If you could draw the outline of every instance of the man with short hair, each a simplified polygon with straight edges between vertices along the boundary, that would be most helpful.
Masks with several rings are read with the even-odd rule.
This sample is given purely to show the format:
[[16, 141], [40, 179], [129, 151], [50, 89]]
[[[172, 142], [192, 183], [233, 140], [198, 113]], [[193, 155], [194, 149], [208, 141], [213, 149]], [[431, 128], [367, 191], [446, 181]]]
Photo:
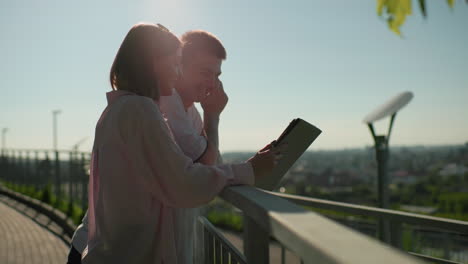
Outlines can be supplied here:
[[[227, 104], [228, 98], [219, 79], [222, 61], [226, 59], [226, 52], [221, 42], [211, 33], [200, 30], [186, 32], [181, 38], [182, 44], [181, 65], [180, 69], [182, 73], [171, 96], [160, 97], [160, 108], [173, 134], [175, 140], [184, 153], [194, 161], [210, 165], [220, 163], [218, 127], [221, 113]], [[178, 263], [187, 263], [200, 262], [202, 256], [194, 252], [194, 247], [204, 245], [195, 245], [195, 227], [198, 210], [194, 208], [181, 208], [176, 210], [176, 248], [178, 255]], [[86, 214], [82, 223], [77, 229], [72, 239], [72, 245], [68, 260], [68, 264], [80, 263], [81, 254], [86, 246], [88, 227]], [[203, 110], [203, 121], [194, 103], [200, 103]], [[196, 252], [200, 252], [203, 250], [197, 247]]]
[[[176, 141], [185, 154], [197, 162], [210, 165], [220, 163], [218, 127], [219, 127], [220, 115], [228, 102], [228, 98], [219, 79], [222, 61], [226, 59], [226, 51], [219, 39], [211, 33], [200, 30], [195, 30], [184, 33], [181, 38], [182, 46], [181, 68], [182, 74], [176, 84], [171, 96], [163, 97], [160, 102], [160, 107], [172, 131]], [[199, 213], [197, 208], [182, 208], [176, 210], [177, 227], [175, 231], [178, 256], [182, 263], [192, 263], [194, 258], [197, 262], [202, 262], [203, 243], [194, 243], [195, 240], [199, 241], [201, 235], [197, 220]], [[194, 104], [199, 102], [203, 110], [203, 121]]]
[[[183, 74], [176, 84], [173, 94], [161, 101], [161, 109], [166, 115], [177, 142], [184, 151], [197, 162], [208, 164], [215, 164], [219, 159], [219, 143], [218, 130], [220, 115], [227, 103], [228, 98], [219, 79], [222, 61], [226, 59], [226, 52], [224, 47], [220, 41], [212, 34], [208, 32], [200, 30], [195, 30], [184, 33], [181, 38], [182, 47], [181, 70]], [[194, 129], [181, 130], [180, 124], [190, 124], [189, 120], [193, 120]], [[204, 113], [202, 123], [200, 115], [194, 105], [194, 103], [200, 103]], [[188, 148], [193, 149], [196, 153], [186, 150]]]

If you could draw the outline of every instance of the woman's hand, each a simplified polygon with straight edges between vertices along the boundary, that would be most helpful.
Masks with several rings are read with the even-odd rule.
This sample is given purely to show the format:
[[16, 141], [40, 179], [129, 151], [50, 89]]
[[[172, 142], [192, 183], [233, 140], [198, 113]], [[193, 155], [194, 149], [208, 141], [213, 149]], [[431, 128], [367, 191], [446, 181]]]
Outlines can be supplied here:
[[273, 169], [281, 159], [284, 153], [283, 152], [287, 144], [284, 143], [277, 146], [276, 147], [273, 141], [258, 152], [252, 157], [248, 160], [252, 165], [256, 181], [271, 174]]

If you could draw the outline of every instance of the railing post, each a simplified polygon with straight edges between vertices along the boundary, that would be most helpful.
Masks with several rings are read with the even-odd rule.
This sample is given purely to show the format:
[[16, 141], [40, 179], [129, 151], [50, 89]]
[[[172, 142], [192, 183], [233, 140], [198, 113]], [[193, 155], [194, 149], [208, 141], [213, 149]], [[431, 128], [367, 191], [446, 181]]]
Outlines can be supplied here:
[[204, 241], [205, 255], [204, 253], [206, 263], [211, 264], [215, 264], [214, 261], [214, 239], [212, 234], [206, 229], [204, 231]]
[[55, 191], [57, 202], [57, 204], [60, 199], [61, 193], [60, 186], [61, 188], [60, 173], [60, 164], [59, 155], [59, 151], [55, 150], [55, 165], [54, 169], [55, 177], [55, 184], [56, 186]]
[[6, 150], [2, 148], [1, 163], [2, 168], [3, 172], [0, 176], [3, 180], [8, 181], [8, 165], [7, 154]]
[[39, 166], [39, 155], [38, 151], [34, 151], [34, 171], [33, 175], [34, 179], [34, 182], [37, 187], [37, 190], [42, 190], [43, 187], [42, 184], [40, 177]]
[[70, 151], [69, 154], [69, 165], [68, 190], [69, 201], [72, 205], [74, 199], [73, 194], [73, 188], [74, 174], [74, 170], [75, 168], [73, 159], [74, 159], [73, 151]]
[[82, 153], [81, 155], [80, 172], [81, 180], [82, 202], [82, 206], [83, 210], [86, 210], [88, 205], [88, 180], [87, 173], [84, 167], [85, 163], [85, 153]]
[[2, 173], [0, 173], [0, 179], [4, 180], [6, 171], [5, 163], [4, 148], [1, 149], [0, 162], [0, 171], [1, 169]]
[[281, 247], [281, 264], [285, 264], [285, 257], [286, 253], [285, 248], [282, 244]]
[[[43, 169], [44, 175], [46, 179], [46, 186], [50, 184], [51, 186], [50, 188], [52, 188], [52, 182], [53, 182], [51, 169], [51, 161], [49, 158], [49, 152], [47, 151], [45, 151], [45, 157], [43, 161]], [[50, 190], [52, 193], [52, 189]]]
[[443, 233], [443, 242], [444, 248], [443, 246], [444, 254], [444, 258], [446, 259], [450, 259], [450, 241], [451, 241], [448, 235], [448, 233]]
[[7, 162], [7, 170], [8, 180], [10, 183], [13, 182], [13, 167], [12, 162], [13, 160], [12, 155], [12, 151], [10, 150], [11, 151], [7, 151], [7, 157], [8, 155]]
[[8, 181], [8, 166], [7, 153], [5, 149], [2, 149], [2, 167], [4, 171], [1, 176], [5, 181]]
[[215, 239], [214, 244], [214, 249], [215, 263], [217, 264], [222, 263], [222, 246], [219, 240], [217, 239]]
[[21, 191], [24, 186], [25, 182], [24, 175], [24, 169], [23, 160], [22, 156], [23, 154], [21, 150], [19, 150], [17, 154], [18, 173], [19, 185]]
[[247, 260], [247, 263], [254, 263], [258, 264], [265, 263], [269, 263], [269, 234], [261, 227], [255, 223], [255, 221], [248, 216], [244, 214], [244, 238], [243, 236], [244, 244], [244, 254]]
[[19, 185], [18, 172], [18, 161], [17, 154], [15, 150], [13, 150], [12, 153], [12, 170], [13, 182], [15, 185]]
[[391, 243], [391, 239], [390, 232], [391, 234], [390, 227], [390, 222], [382, 217], [380, 217], [377, 223], [378, 229], [378, 238], [383, 242], [389, 244]]
[[401, 229], [402, 231], [401, 225], [403, 225], [399, 222], [395, 221], [390, 221], [390, 241], [391, 245], [395, 247], [400, 249], [402, 247], [401, 242]]
[[28, 150], [26, 150], [25, 155], [25, 174], [27, 185], [31, 185], [34, 186], [32, 180], [30, 179], [32, 179], [30, 171], [31, 171], [30, 158], [30, 151]]
[[206, 248], [206, 244], [205, 240], [208, 239], [204, 237], [206, 236], [205, 228], [202, 222], [202, 217], [198, 215], [195, 225], [194, 235], [195, 239], [194, 244], [194, 263], [201, 263], [205, 264], [206, 263], [205, 252]]

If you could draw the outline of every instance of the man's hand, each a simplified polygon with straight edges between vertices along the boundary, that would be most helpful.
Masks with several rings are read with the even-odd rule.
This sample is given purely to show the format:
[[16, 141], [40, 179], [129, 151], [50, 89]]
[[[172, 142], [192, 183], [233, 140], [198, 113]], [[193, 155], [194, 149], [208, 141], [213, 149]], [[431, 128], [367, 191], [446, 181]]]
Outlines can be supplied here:
[[207, 91], [207, 95], [206, 96], [200, 103], [203, 109], [205, 114], [215, 114], [219, 115], [224, 109], [228, 101], [228, 97], [223, 88], [223, 85], [221, 81], [219, 81], [219, 85], [215, 86], [214, 88]]

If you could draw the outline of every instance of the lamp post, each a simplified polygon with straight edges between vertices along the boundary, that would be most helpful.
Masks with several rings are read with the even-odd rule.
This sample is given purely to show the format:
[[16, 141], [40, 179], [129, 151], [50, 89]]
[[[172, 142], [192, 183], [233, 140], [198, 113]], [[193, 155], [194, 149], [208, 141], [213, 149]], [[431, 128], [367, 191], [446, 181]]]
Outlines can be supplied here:
[[3, 128], [2, 131], [2, 150], [1, 152], [2, 156], [4, 155], [6, 147], [6, 133], [8, 132], [8, 128]]
[[61, 192], [60, 167], [59, 154], [57, 140], [57, 115], [61, 113], [61, 110], [54, 110], [52, 111], [53, 119], [53, 147], [55, 154], [55, 164], [54, 168], [55, 180], [55, 194], [57, 198], [57, 202], [59, 198], [60, 200], [61, 198]]
[[52, 111], [53, 119], [53, 148], [56, 152], [58, 148], [57, 145], [57, 115], [61, 113], [61, 110], [54, 110]]
[[[363, 122], [367, 124], [374, 140], [375, 144], [375, 150], [378, 169], [378, 179], [377, 183], [378, 205], [381, 208], [388, 208], [389, 204], [388, 185], [387, 168], [389, 156], [389, 140], [397, 112], [409, 103], [413, 97], [412, 92], [403, 92], [394, 97], [369, 114], [364, 118]], [[374, 129], [373, 123], [390, 115], [390, 121], [387, 135], [377, 135]], [[389, 222], [382, 219], [379, 220], [378, 234], [380, 239], [385, 242], [390, 242], [390, 231]]]

